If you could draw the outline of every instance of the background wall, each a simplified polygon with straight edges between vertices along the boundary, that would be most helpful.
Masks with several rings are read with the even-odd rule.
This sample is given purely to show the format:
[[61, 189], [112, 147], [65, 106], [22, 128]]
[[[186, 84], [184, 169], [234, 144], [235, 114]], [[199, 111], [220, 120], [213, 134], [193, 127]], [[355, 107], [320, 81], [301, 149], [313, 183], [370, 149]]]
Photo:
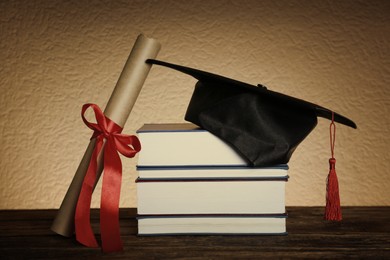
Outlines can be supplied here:
[[[159, 40], [163, 46], [159, 55], [160, 59], [217, 73], [254, 84], [263, 83], [271, 89], [320, 104], [353, 119], [358, 124], [358, 131], [339, 125], [337, 129], [336, 154], [342, 205], [390, 205], [389, 151], [390, 119], [390, 1], [364, 0], [305, 1], [299, 0], [242, 0], [238, 1], [214, 0], [188, 1], [181, 0], [147, 1], [29, 1], [1, 0], [0, 5], [0, 131], [1, 135], [0, 156], [0, 209], [31, 208], [58, 208], [69, 185], [90, 138], [91, 132], [80, 120], [81, 105], [90, 101], [104, 108], [113, 89], [137, 35], [141, 33]], [[183, 117], [195, 83], [192, 78], [161, 67], [153, 67], [125, 127], [125, 133], [133, 133], [145, 123], [184, 122]], [[329, 144], [329, 121], [319, 118], [319, 125], [299, 147], [290, 162], [290, 177], [286, 196], [288, 205], [324, 205], [326, 176], [328, 172]], [[134, 182], [136, 159], [123, 159], [124, 168], [121, 207], [135, 207], [136, 203]], [[98, 187], [93, 206], [98, 208], [100, 192]]]

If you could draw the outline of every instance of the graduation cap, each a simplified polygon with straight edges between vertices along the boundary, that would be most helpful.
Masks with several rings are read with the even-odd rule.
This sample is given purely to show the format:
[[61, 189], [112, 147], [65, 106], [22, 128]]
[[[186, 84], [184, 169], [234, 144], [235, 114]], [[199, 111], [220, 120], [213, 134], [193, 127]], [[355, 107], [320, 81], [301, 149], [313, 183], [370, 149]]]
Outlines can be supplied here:
[[[251, 166], [260, 167], [288, 163], [294, 151], [297, 147], [317, 125], [317, 117], [325, 118], [332, 121], [331, 128], [335, 129], [334, 121], [353, 128], [357, 128], [356, 124], [350, 119], [321, 106], [277, 92], [269, 90], [264, 86], [260, 84], [256, 86], [211, 73], [161, 61], [149, 59], [147, 63], [165, 66], [192, 76], [198, 80], [186, 113], [185, 119], [207, 130], [232, 146]], [[334, 138], [333, 138], [332, 155], [333, 159]]]

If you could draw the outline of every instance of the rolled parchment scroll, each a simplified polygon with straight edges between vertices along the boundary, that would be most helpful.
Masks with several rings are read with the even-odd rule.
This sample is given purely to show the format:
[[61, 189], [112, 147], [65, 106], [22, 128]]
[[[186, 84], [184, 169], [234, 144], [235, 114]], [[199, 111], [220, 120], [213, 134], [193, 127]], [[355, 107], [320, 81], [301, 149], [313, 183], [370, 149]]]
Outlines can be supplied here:
[[[104, 111], [105, 116], [112, 120], [118, 125], [123, 128], [140, 92], [146, 78], [151, 68], [151, 64], [147, 64], [145, 60], [156, 58], [161, 46], [155, 39], [148, 38], [141, 34], [137, 39], [110, 98]], [[51, 227], [51, 230], [61, 235], [68, 237], [74, 235], [74, 219], [76, 206], [82, 185], [95, 145], [95, 139], [92, 139], [89, 144], [66, 194]], [[103, 168], [102, 156], [98, 156], [98, 176], [101, 175]]]

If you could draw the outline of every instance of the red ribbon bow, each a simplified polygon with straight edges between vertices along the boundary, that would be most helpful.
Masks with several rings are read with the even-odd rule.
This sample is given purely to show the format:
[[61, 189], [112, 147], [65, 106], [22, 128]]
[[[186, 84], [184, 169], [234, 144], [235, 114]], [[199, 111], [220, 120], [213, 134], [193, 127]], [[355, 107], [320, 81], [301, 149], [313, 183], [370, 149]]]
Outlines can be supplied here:
[[[91, 139], [96, 138], [96, 143], [85, 178], [84, 179], [78, 201], [75, 214], [75, 223], [76, 239], [82, 244], [89, 247], [99, 247], [90, 224], [90, 207], [93, 190], [97, 179], [97, 158], [103, 148], [104, 152], [103, 156], [104, 164], [104, 171], [101, 196], [100, 219], [101, 239], [103, 252], [111, 252], [123, 250], [122, 242], [120, 237], [119, 216], [119, 204], [122, 173], [122, 166], [118, 151], [123, 155], [127, 157], [133, 157], [140, 151], [141, 147], [138, 137], [121, 134], [122, 128], [105, 116], [99, 107], [94, 104], [83, 104], [81, 115], [84, 122], [94, 133]], [[84, 116], [85, 111], [91, 107], [94, 111], [97, 123], [92, 123], [86, 120]]]

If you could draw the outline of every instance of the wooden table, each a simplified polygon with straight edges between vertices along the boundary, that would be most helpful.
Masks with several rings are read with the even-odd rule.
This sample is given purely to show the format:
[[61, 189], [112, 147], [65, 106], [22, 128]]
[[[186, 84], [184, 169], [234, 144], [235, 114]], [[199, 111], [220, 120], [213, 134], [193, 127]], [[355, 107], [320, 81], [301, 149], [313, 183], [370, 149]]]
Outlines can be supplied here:
[[[122, 238], [125, 248], [124, 252], [109, 254], [103, 254], [100, 249], [93, 249], [84, 247], [78, 244], [74, 238], [65, 238], [51, 232], [49, 228], [56, 213], [56, 210], [30, 210], [0, 211], [0, 259], [34, 259], [38, 258], [63, 259], [85, 259], [107, 258], [126, 259], [227, 259], [300, 258], [343, 258], [390, 259], [390, 207], [343, 207], [343, 214], [344, 220], [340, 223], [325, 222], [322, 218], [323, 208], [317, 207], [288, 207], [287, 236], [175, 236], [137, 237], [136, 209], [120, 209]], [[93, 228], [98, 231], [98, 211], [93, 209], [92, 216]]]

